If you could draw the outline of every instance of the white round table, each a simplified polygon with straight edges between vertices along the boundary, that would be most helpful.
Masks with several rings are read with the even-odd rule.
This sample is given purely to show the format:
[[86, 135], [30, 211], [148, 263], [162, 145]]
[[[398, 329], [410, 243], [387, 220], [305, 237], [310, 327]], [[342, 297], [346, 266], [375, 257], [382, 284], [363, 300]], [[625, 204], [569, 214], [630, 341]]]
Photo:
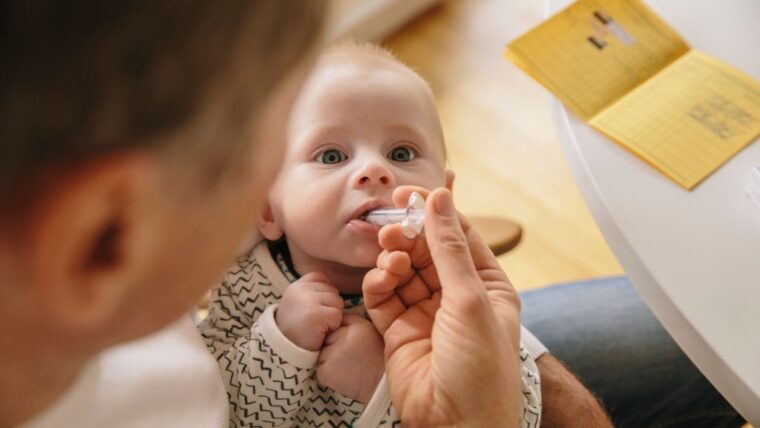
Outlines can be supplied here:
[[[590, 128], [555, 101], [554, 112], [562, 147], [576, 182], [599, 227], [636, 288], [668, 331], [698, 367], [728, 400], [755, 426], [760, 426], [760, 211], [745, 194], [752, 168], [760, 163], [760, 142], [756, 141], [743, 150], [691, 192], [686, 191], [618, 145]], [[679, 33], [691, 47], [716, 57], [760, 80], [760, 0], [705, 0], [683, 1], [651, 0], [646, 3]], [[547, 8], [552, 14], [569, 4], [569, 0], [547, 0]]]

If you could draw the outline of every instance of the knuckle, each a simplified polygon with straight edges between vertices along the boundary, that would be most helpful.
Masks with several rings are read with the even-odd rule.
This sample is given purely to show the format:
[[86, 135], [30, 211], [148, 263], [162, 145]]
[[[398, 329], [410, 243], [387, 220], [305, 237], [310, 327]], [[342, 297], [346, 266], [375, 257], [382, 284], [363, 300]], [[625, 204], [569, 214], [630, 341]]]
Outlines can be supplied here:
[[436, 245], [445, 250], [453, 252], [464, 252], [468, 250], [468, 246], [466, 240], [459, 229], [446, 228], [441, 230], [437, 230], [435, 233], [435, 239]]
[[335, 323], [339, 324], [342, 320], [343, 315], [342, 311], [338, 310], [337, 308], [333, 308], [333, 310], [329, 312], [328, 318]]
[[309, 291], [306, 286], [302, 284], [295, 283], [288, 286], [285, 290], [283, 294], [283, 298], [299, 299]]
[[470, 292], [472, 293], [466, 293], [459, 297], [458, 304], [460, 310], [464, 316], [482, 316], [488, 308], [489, 304], [488, 296], [484, 293]]
[[320, 312], [321, 311], [318, 311], [316, 307], [313, 306], [303, 307], [302, 312], [307, 320], [314, 321], [320, 319], [322, 316]]
[[344, 305], [344, 301], [341, 297], [336, 295], [331, 299], [329, 303], [332, 308], [336, 309], [342, 309]]

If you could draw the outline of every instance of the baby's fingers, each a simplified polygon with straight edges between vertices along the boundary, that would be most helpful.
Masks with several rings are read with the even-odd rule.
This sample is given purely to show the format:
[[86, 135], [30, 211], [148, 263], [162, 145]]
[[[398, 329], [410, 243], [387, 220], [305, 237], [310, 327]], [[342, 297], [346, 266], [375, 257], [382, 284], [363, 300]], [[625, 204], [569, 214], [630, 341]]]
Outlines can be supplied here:
[[326, 306], [323, 306], [318, 309], [321, 318], [327, 327], [327, 331], [325, 331], [325, 334], [338, 330], [341, 326], [343, 315], [343, 308], [338, 308]]
[[[326, 349], [335, 343], [339, 341], [347, 334], [347, 330], [344, 328], [338, 328], [337, 330], [333, 331], [326, 336], [323, 346], [322, 353], [324, 354]], [[319, 361], [321, 362], [323, 361], [321, 354]]]
[[316, 293], [316, 298], [319, 303], [324, 306], [338, 309], [342, 310], [344, 307], [344, 300], [339, 294], [328, 291], [321, 291]]

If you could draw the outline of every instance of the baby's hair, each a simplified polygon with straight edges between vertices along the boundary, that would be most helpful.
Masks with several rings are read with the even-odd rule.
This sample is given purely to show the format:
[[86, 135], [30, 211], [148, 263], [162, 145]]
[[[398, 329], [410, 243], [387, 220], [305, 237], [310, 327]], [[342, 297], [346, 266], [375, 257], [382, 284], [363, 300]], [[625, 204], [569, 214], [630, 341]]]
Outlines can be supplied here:
[[365, 64], [375, 61], [384, 61], [398, 66], [411, 72], [421, 80], [430, 92], [430, 95], [434, 98], [432, 89], [428, 81], [423, 77], [413, 68], [399, 59], [395, 53], [388, 48], [378, 44], [370, 42], [362, 42], [349, 39], [345, 39], [334, 43], [325, 50], [320, 57], [320, 61], [341, 60], [341, 59]]
[[[370, 42], [361, 42], [350, 39], [345, 39], [334, 43], [327, 47], [320, 57], [318, 62], [325, 63], [336, 60], [340, 61], [343, 60], [364, 65], [371, 64], [377, 61], [383, 61], [397, 66], [408, 71], [418, 78], [427, 90], [431, 100], [435, 101], [434, 93], [430, 84], [421, 74], [398, 58], [394, 52], [384, 46]], [[444, 143], [444, 159], [448, 164], [448, 157], [445, 142]]]
[[324, 52], [322, 56], [327, 57], [336, 56], [341, 57], [345, 56], [355, 60], [368, 59], [382, 59], [402, 65], [407, 66], [398, 59], [396, 55], [389, 49], [377, 44], [369, 42], [358, 42], [351, 39], [346, 39], [337, 42], [329, 46]]

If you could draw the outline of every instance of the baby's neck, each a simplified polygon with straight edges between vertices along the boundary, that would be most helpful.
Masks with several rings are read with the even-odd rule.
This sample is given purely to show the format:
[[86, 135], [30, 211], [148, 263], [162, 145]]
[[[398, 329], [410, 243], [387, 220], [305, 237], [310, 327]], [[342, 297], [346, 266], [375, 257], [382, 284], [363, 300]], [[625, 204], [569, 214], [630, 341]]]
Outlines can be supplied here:
[[365, 267], [356, 267], [350, 266], [340, 263], [313, 258], [291, 247], [290, 252], [291, 259], [296, 272], [300, 275], [304, 275], [311, 272], [321, 272], [327, 275], [331, 279], [331, 284], [342, 294], [362, 294], [362, 285], [364, 277], [371, 268]]
[[326, 274], [331, 280], [333, 286], [342, 294], [358, 295], [362, 294], [362, 285], [364, 277], [369, 270], [368, 268], [357, 268], [335, 263], [328, 265], [322, 264], [318, 267], [309, 271], [320, 271]]

